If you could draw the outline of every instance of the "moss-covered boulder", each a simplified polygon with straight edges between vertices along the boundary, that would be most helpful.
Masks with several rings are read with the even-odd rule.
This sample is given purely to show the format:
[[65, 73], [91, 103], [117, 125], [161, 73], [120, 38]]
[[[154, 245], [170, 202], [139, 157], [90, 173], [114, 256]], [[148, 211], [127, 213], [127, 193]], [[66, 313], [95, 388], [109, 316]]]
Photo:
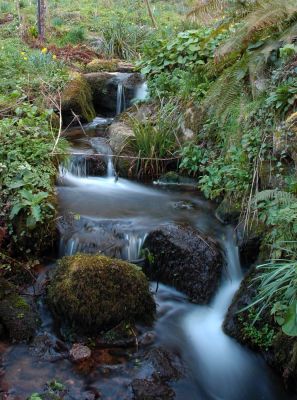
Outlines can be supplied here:
[[4, 334], [7, 334], [11, 341], [16, 342], [28, 341], [33, 337], [39, 324], [39, 319], [37, 313], [33, 311], [31, 306], [25, 301], [25, 299], [18, 294], [16, 286], [3, 279], [0, 279], [0, 322], [4, 328]]
[[78, 73], [74, 73], [71, 80], [66, 87], [62, 95], [62, 108], [63, 118], [64, 124], [68, 119], [73, 118], [72, 111], [86, 121], [90, 121], [94, 119], [96, 114], [93, 106], [92, 93], [91, 87], [87, 81], [84, 76]]
[[148, 281], [139, 267], [120, 260], [114, 259], [99, 255], [94, 255], [76, 254], [78, 255], [65, 257], [60, 261], [48, 290], [48, 304], [55, 315], [67, 322], [75, 329], [80, 332], [95, 334], [114, 327], [124, 321], [133, 323], [137, 321], [147, 322], [152, 321], [155, 309], [155, 305], [149, 290]]

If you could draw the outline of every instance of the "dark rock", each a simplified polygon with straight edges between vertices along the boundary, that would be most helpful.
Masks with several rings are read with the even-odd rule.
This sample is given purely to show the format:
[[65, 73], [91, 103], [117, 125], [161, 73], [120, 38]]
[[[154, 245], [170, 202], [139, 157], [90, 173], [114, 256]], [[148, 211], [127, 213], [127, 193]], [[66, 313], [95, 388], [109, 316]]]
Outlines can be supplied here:
[[255, 277], [255, 268], [251, 268], [243, 280], [240, 287], [236, 293], [229, 308], [225, 318], [223, 328], [226, 333], [236, 339], [240, 342], [244, 344], [252, 344], [247, 342], [245, 336], [242, 331], [242, 327], [241, 318], [244, 315], [237, 312], [250, 304], [251, 304], [252, 300], [256, 293], [256, 287], [251, 285], [252, 281]]
[[131, 385], [133, 390], [134, 400], [167, 400], [175, 398], [175, 393], [172, 388], [170, 388], [168, 384], [162, 382], [155, 379], [134, 379]]
[[92, 353], [90, 349], [88, 347], [78, 343], [74, 343], [69, 353], [71, 361], [75, 363], [79, 362], [84, 361], [90, 358]]
[[140, 346], [148, 346], [154, 343], [156, 336], [155, 332], [153, 331], [149, 331], [145, 333], [138, 339], [139, 345]]
[[183, 375], [180, 369], [180, 364], [179, 368], [175, 365], [176, 361], [173, 354], [160, 347], [156, 347], [149, 351], [146, 356], [146, 359], [152, 363], [154, 370], [153, 376], [157, 376], [159, 380], [166, 381], [176, 380], [180, 379]]
[[192, 301], [202, 304], [208, 303], [213, 295], [216, 289], [220, 279], [222, 270], [222, 256], [215, 243], [209, 239], [202, 237], [193, 227], [170, 224], [160, 227], [149, 234], [144, 244], [144, 248], [149, 252], [152, 257], [147, 257], [153, 259], [152, 265], [146, 265], [145, 271], [150, 278], [173, 286], [177, 289], [188, 295]]
[[117, 103], [117, 92], [119, 83], [122, 83], [124, 88], [126, 107], [131, 106], [131, 101], [134, 97], [136, 88], [142, 81], [141, 75], [137, 73], [118, 73], [96, 72], [88, 73], [84, 75], [92, 90], [94, 106], [97, 112], [103, 113], [104, 112], [110, 115], [115, 115]]
[[3, 279], [0, 279], [0, 321], [8, 335], [9, 339], [14, 342], [21, 342], [30, 340], [35, 334], [40, 322], [37, 314], [26, 300], [17, 293], [17, 288], [13, 285]]
[[54, 362], [68, 357], [68, 349], [65, 343], [51, 335], [47, 333], [40, 335], [36, 336], [30, 345], [30, 351], [34, 356], [39, 358], [45, 361]]
[[216, 216], [222, 223], [229, 224], [237, 224], [241, 213], [241, 205], [234, 203], [235, 202], [229, 199], [230, 198], [225, 198], [220, 204], [217, 209], [216, 212]]
[[106, 331], [123, 322], [133, 322], [137, 321], [152, 322], [155, 310], [155, 304], [151, 295], [147, 279], [139, 267], [121, 260], [112, 259], [104, 256], [96, 255], [76, 254], [78, 255], [65, 257], [61, 259], [48, 289], [48, 304], [55, 315], [64, 321], [68, 322], [80, 332], [97, 334], [102, 330]]

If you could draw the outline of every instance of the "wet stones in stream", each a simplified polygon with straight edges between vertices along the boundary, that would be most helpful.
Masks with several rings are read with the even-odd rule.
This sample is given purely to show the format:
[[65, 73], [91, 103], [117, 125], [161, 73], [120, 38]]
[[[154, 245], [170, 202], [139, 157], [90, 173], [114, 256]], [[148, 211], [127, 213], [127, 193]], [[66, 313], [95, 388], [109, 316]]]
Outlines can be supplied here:
[[146, 254], [148, 262], [146, 263], [145, 272], [152, 279], [173, 286], [187, 295], [192, 301], [200, 304], [204, 304], [208, 303], [214, 294], [219, 283], [221, 276], [223, 264], [222, 256], [217, 244], [212, 240], [201, 235], [191, 227], [183, 225], [167, 224], [159, 227], [150, 233], [147, 237], [143, 247]]

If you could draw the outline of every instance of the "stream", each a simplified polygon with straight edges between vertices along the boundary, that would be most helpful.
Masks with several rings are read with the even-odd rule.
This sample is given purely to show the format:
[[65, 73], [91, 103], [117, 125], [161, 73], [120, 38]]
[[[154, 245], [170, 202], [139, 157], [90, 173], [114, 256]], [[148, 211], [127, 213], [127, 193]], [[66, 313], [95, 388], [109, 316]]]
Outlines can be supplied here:
[[[173, 188], [169, 186], [146, 185], [115, 177], [110, 149], [104, 135], [105, 129], [112, 121], [98, 117], [93, 123], [85, 127], [86, 135], [82, 133], [71, 138], [72, 151], [81, 155], [74, 155], [68, 165], [61, 167], [57, 188], [60, 216], [69, 215], [73, 217], [70, 230], [68, 222], [60, 222], [60, 256], [83, 252], [94, 253], [101, 251], [108, 255], [132, 261], [138, 261], [145, 236], [156, 226], [172, 222], [185, 223], [213, 238], [220, 243], [226, 262], [226, 266], [221, 284], [212, 302], [207, 306], [194, 305], [188, 301], [185, 295], [166, 285], [151, 283], [151, 288], [154, 292], [157, 305], [157, 316], [154, 327], [155, 339], [151, 346], [161, 346], [179, 356], [186, 372], [182, 378], [170, 384], [179, 400], [287, 400], [291, 398], [284, 390], [278, 378], [267, 366], [260, 356], [243, 347], [222, 332], [222, 325], [224, 317], [243, 276], [232, 227], [222, 225], [215, 217], [213, 205], [202, 198], [192, 188], [180, 186]], [[25, 400], [32, 392], [39, 392], [50, 379], [58, 379], [70, 387], [69, 398], [74, 400], [89, 399], [88, 393], [99, 393], [102, 399], [120, 400], [133, 398], [131, 383], [133, 379], [146, 377], [151, 366], [141, 362], [141, 351], [135, 347], [125, 348], [99, 348], [94, 350], [91, 362], [80, 366], [75, 365], [51, 347], [38, 353], [33, 345], [0, 343], [2, 362], [0, 378], [0, 388], [11, 395], [11, 399]], [[38, 307], [43, 322], [37, 338], [46, 338], [51, 343], [59, 343], [60, 335], [41, 295]], [[107, 168], [106, 176], [89, 176], [86, 156], [94, 152], [101, 153]], [[56, 266], [52, 263], [41, 270], [34, 289], [38, 292], [44, 283], [49, 272]], [[118, 96], [118, 111], [123, 109], [122, 88]]]

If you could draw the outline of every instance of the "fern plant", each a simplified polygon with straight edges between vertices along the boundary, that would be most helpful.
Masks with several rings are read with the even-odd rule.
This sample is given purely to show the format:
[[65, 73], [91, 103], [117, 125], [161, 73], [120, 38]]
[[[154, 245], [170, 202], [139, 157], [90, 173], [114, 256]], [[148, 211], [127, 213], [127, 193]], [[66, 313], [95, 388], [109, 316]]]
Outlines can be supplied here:
[[276, 190], [266, 190], [258, 193], [254, 199], [254, 207], [259, 215], [259, 219], [266, 224], [268, 228], [268, 232], [265, 236], [264, 240], [266, 244], [271, 246], [271, 252], [273, 257], [278, 258], [283, 255], [283, 244], [286, 243], [286, 249], [292, 251], [297, 251], [297, 198], [291, 193], [274, 189]]

